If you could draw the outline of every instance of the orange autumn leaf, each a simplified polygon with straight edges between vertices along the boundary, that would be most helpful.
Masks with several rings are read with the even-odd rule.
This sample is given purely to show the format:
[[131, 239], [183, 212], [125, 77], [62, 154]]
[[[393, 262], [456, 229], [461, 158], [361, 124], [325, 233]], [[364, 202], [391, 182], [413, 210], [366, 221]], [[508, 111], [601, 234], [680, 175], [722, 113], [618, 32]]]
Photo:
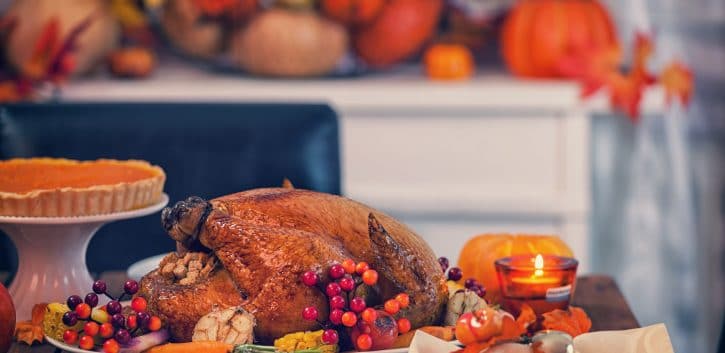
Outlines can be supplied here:
[[519, 315], [516, 320], [516, 322], [520, 328], [521, 334], [527, 331], [528, 327], [536, 322], [537, 318], [535, 313], [533, 309], [527, 304], [522, 304], [521, 311]]
[[499, 343], [516, 340], [527, 332], [528, 327], [537, 321], [536, 315], [531, 307], [523, 304], [520, 315], [515, 319], [508, 312], [498, 311], [496, 314], [500, 320], [500, 327], [496, 335], [485, 340], [480, 341], [467, 344], [463, 349], [455, 353], [478, 353]]
[[666, 104], [669, 106], [674, 98], [678, 98], [683, 105], [685, 106], [689, 105], [694, 87], [692, 71], [685, 65], [678, 61], [674, 61], [664, 68], [660, 76], [660, 80], [665, 90], [665, 94]]
[[641, 81], [631, 76], [627, 76], [617, 73], [609, 76], [607, 86], [609, 91], [610, 105], [615, 109], [627, 114], [633, 122], [637, 122], [640, 114], [640, 103], [645, 86]]
[[543, 314], [542, 328], [550, 330], [556, 330], [565, 332], [573, 337], [588, 332], [591, 328], [592, 323], [588, 316], [581, 308], [570, 306], [568, 310], [556, 310]]
[[42, 324], [44, 314], [46, 309], [47, 303], [35, 304], [32, 309], [31, 320], [18, 322], [16, 325], [15, 334], [16, 340], [19, 342], [23, 342], [31, 346], [36, 341], [42, 343], [44, 336]]

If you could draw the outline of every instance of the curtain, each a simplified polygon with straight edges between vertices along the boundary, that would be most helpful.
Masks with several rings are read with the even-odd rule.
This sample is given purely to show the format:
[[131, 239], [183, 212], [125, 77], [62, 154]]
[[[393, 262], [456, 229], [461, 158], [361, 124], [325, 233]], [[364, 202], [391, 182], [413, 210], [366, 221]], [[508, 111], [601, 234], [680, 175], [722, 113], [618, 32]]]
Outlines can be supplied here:
[[658, 73], [669, 60], [678, 58], [694, 70], [696, 87], [692, 106], [685, 108], [676, 104], [661, 114], [645, 114], [637, 125], [620, 116], [596, 116], [593, 121], [593, 227], [594, 270], [614, 274], [642, 325], [665, 321], [677, 352], [716, 352], [725, 302], [725, 277], [723, 220], [725, 159], [725, 102], [721, 102], [725, 80], [725, 3], [720, 0], [606, 0], [618, 26], [624, 49], [630, 48], [636, 30], [653, 34], [656, 47], [651, 69]]

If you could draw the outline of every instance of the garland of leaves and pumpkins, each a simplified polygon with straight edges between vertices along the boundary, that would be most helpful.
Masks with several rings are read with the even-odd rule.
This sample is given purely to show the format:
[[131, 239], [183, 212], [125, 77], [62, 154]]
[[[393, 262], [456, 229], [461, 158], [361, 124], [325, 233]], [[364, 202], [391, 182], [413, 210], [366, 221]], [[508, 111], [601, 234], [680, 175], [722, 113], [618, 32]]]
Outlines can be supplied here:
[[[341, 38], [367, 67], [383, 70], [423, 52], [422, 60], [426, 75], [431, 79], [444, 80], [467, 79], [474, 75], [476, 63], [468, 40], [463, 40], [453, 24], [434, 40], [437, 24], [445, 12], [450, 23], [457, 23], [466, 1], [472, 4], [489, 0], [472, 0], [449, 2], [449, 11], [444, 12], [444, 0], [147, 0], [112, 0], [108, 6], [101, 6], [102, 1], [86, 1], [98, 6], [76, 5], [72, 16], [67, 16], [68, 6], [62, 11], [55, 0], [48, 0], [45, 10], [33, 10], [32, 16], [48, 15], [44, 20], [30, 19], [14, 8], [22, 9], [24, 0], [16, 0], [10, 14], [0, 19], [0, 102], [28, 100], [43, 86], [57, 87], [71, 76], [89, 71], [91, 60], [105, 60], [112, 74], [122, 77], [148, 77], [155, 67], [154, 47], [156, 42], [148, 26], [148, 7], [162, 7], [168, 11], [196, 13], [194, 20], [228, 27], [229, 23], [246, 24], [263, 22], [283, 24], [286, 15], [301, 25], [323, 23], [320, 28], [343, 27]], [[684, 64], [676, 60], [667, 65], [657, 74], [650, 72], [646, 66], [654, 50], [652, 38], [644, 33], [636, 33], [632, 58], [627, 70], [623, 70], [624, 58], [611, 17], [605, 7], [595, 0], [519, 0], [506, 16], [501, 31], [501, 53], [508, 70], [518, 77], [573, 79], [581, 83], [583, 99], [601, 90], [608, 92], [611, 107], [638, 121], [642, 93], [653, 84], [663, 85], [668, 106], [675, 98], [685, 106], [689, 104], [693, 89], [693, 74]], [[239, 59], [250, 73], [274, 75], [276, 68], [266, 67], [267, 61], [252, 57]], [[329, 73], [339, 60], [338, 56], [324, 67], [278, 70], [277, 74], [317, 75]], [[24, 44], [35, 42], [32, 51], [25, 56], [12, 54], [11, 38], [21, 35]], [[102, 46], [116, 34], [118, 26], [120, 30], [123, 46], [114, 48]], [[167, 39], [178, 45], [189, 41], [193, 33], [181, 34], [183, 41], [175, 43], [173, 27], [166, 27]], [[32, 35], [20, 28], [25, 20], [41, 28]], [[277, 19], [261, 20], [263, 16]]]

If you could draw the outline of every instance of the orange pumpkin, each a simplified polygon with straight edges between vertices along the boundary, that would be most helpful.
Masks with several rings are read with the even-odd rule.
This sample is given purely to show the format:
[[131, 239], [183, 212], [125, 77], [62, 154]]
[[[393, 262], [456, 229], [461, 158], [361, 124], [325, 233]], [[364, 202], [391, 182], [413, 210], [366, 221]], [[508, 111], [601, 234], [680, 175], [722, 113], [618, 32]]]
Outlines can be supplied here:
[[321, 5], [324, 13], [331, 18], [348, 25], [351, 24], [363, 24], [372, 21], [380, 13], [386, 0], [323, 0]]
[[435, 44], [425, 51], [424, 58], [424, 63], [427, 76], [432, 79], [445, 80], [457, 80], [470, 78], [475, 73], [475, 65], [473, 57], [470, 51], [466, 46], [458, 44]]
[[374, 68], [382, 68], [389, 67], [416, 54], [426, 42], [435, 32], [443, 6], [443, 0], [388, 0], [379, 15], [371, 23], [361, 27], [354, 34], [354, 47], [357, 53], [364, 62]]
[[538, 77], [565, 77], [566, 75], [561, 68], [562, 62], [567, 59], [582, 57], [584, 53], [594, 50], [618, 45], [615, 28], [607, 10], [597, 0], [522, 0], [515, 5], [504, 22], [501, 40], [503, 58], [510, 71], [519, 76]]
[[458, 267], [462, 270], [463, 276], [462, 281], [468, 278], [474, 278], [486, 287], [486, 298], [490, 303], [500, 303], [500, 290], [494, 263], [497, 259], [514, 255], [553, 255], [573, 257], [572, 251], [559, 237], [548, 235], [521, 235], [499, 234], [483, 234], [470, 239], [464, 246], [459, 256]]

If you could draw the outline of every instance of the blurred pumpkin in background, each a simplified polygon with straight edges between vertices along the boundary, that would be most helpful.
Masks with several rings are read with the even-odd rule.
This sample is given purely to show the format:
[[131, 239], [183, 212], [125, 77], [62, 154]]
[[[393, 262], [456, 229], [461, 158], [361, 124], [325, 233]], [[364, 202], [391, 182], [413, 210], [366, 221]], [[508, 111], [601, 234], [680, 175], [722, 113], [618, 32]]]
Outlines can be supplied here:
[[564, 61], [572, 62], [572, 58], [581, 57], [595, 50], [618, 46], [616, 31], [609, 13], [597, 0], [521, 0], [512, 9], [504, 23], [501, 36], [501, 45], [503, 58], [510, 71], [518, 76], [555, 78], [568, 76], [561, 66]]
[[73, 74], [84, 74], [98, 66], [113, 49], [117, 47], [120, 35], [120, 30], [118, 22], [110, 10], [110, 3], [105, 0], [76, 0], [70, 1], [48, 0], [16, 0], [6, 12], [6, 16], [16, 19], [17, 24], [7, 41], [6, 53], [8, 62], [19, 71], [30, 60], [38, 40], [46, 24], [54, 17], [59, 21], [59, 29], [58, 38], [65, 38], [73, 28], [91, 16], [90, 26], [81, 33], [72, 54], [74, 66], [72, 70]]
[[381, 12], [374, 21], [355, 32], [354, 39], [354, 46], [357, 53], [366, 64], [374, 68], [386, 68], [409, 58], [416, 54], [435, 32], [439, 21], [443, 6], [443, 0], [391, 0], [386, 3]]
[[294, 10], [274, 8], [257, 15], [246, 27], [241, 28], [231, 39], [230, 53], [236, 65], [250, 73], [257, 75], [299, 77], [323, 75], [332, 72], [348, 50], [349, 40], [346, 29], [338, 23], [323, 17], [316, 12], [309, 10]]
[[432, 79], [441, 80], [458, 80], [470, 78], [475, 73], [475, 64], [473, 56], [471, 52], [465, 45], [457, 44], [435, 44], [428, 48], [424, 55], [424, 66], [428, 77]]
[[463, 279], [474, 278], [484, 285], [487, 292], [486, 299], [490, 303], [500, 303], [500, 290], [494, 262], [501, 258], [517, 255], [551, 255], [573, 257], [572, 251], [559, 237], [551, 235], [536, 235], [484, 234], [472, 238], [466, 242], [459, 256], [458, 265], [463, 274]]
[[380, 13], [386, 0], [322, 0], [321, 6], [324, 13], [331, 18], [348, 25], [356, 24], [363, 24], [372, 21]]
[[223, 47], [223, 43], [224, 33], [222, 23], [215, 21], [202, 21], [203, 16], [205, 16], [204, 7], [200, 6], [195, 0], [171, 0], [165, 2], [164, 11], [162, 12], [161, 25], [168, 40], [175, 46], [190, 56], [202, 58], [211, 58], [218, 54]]

